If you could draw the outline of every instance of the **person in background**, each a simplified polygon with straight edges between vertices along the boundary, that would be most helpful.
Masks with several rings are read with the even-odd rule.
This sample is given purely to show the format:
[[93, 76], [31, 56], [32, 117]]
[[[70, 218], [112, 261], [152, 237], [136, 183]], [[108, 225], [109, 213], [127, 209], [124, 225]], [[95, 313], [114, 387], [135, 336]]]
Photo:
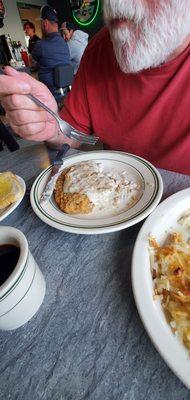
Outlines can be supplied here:
[[29, 21], [27, 21], [24, 25], [24, 30], [26, 35], [29, 36], [28, 50], [29, 54], [31, 53], [35, 45], [40, 39], [35, 33], [35, 27], [33, 23]]
[[75, 75], [77, 71], [83, 54], [86, 47], [88, 43], [88, 37], [89, 35], [87, 33], [80, 30], [75, 30], [74, 26], [72, 23], [68, 22], [64, 22], [61, 26], [61, 33], [63, 37], [68, 44], [70, 53], [71, 61], [72, 66], [73, 65], [74, 69], [74, 73]]
[[[95, 133], [104, 144], [105, 148], [133, 153], [150, 161], [157, 167], [190, 175], [190, 162], [189, 158], [190, 140], [190, 91], [189, 87], [190, 67], [190, 0], [104, 0], [104, 15], [106, 26], [92, 38], [83, 56], [70, 93], [66, 99], [60, 116], [74, 127], [88, 134]], [[26, 74], [20, 73], [6, 66], [5, 72], [8, 76], [0, 76], [0, 95], [10, 123], [14, 131], [22, 137], [29, 140], [46, 141], [49, 145], [59, 148], [62, 143], [67, 142], [76, 147], [77, 143], [70, 140], [59, 134], [56, 122], [44, 111], [25, 96], [31, 92], [56, 112], [57, 107], [53, 98], [46, 88]]]
[[29, 58], [30, 67], [34, 67], [36, 63], [38, 66], [38, 74], [39, 80], [45, 84], [48, 87], [52, 94], [55, 94], [56, 88], [54, 83], [53, 72], [55, 67], [59, 65], [65, 65], [70, 64], [70, 57], [69, 48], [66, 42], [62, 38], [58, 30], [58, 20], [56, 11], [51, 7], [46, 5], [42, 7], [41, 12], [41, 26], [43, 37], [43, 39], [37, 42], [33, 49]]

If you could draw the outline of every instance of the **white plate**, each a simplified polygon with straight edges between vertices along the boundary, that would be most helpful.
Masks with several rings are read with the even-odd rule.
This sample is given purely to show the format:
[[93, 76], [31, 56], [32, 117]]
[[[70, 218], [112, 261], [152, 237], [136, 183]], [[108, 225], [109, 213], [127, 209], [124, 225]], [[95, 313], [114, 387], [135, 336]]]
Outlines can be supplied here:
[[135, 224], [150, 214], [157, 205], [162, 195], [163, 187], [162, 178], [156, 169], [148, 162], [136, 156], [125, 153], [113, 151], [93, 151], [65, 158], [63, 169], [80, 162], [92, 160], [101, 162], [105, 168], [112, 169], [119, 171], [126, 171], [130, 179], [137, 182], [140, 185], [141, 195], [137, 203], [126, 211], [121, 212], [116, 215], [110, 215], [108, 211], [105, 215], [81, 215], [73, 216], [66, 214], [59, 210], [54, 201], [53, 195], [47, 205], [41, 207], [40, 200], [41, 194], [44, 188], [51, 170], [52, 166], [43, 171], [37, 178], [32, 186], [30, 198], [32, 207], [35, 213], [46, 223], [60, 230], [76, 233], [85, 234], [105, 233], [120, 230]]
[[13, 203], [9, 206], [5, 208], [3, 212], [0, 209], [0, 221], [4, 220], [6, 217], [16, 209], [22, 200], [24, 196], [26, 190], [26, 186], [24, 181], [20, 176], [16, 175], [22, 186], [23, 190], [23, 194], [19, 200]]
[[147, 331], [156, 348], [169, 366], [185, 385], [190, 389], [190, 356], [185, 347], [180, 341], [172, 332], [170, 327], [165, 318], [162, 307], [159, 300], [153, 300], [153, 286], [150, 267], [150, 263], [148, 249], [148, 238], [151, 233], [162, 245], [169, 232], [182, 229], [178, 222], [179, 218], [190, 208], [190, 187], [177, 193], [171, 196], [160, 204], [152, 214], [148, 218], [143, 225], [138, 235], [133, 252], [132, 267], [132, 281], [133, 291], [136, 303], [140, 316]]

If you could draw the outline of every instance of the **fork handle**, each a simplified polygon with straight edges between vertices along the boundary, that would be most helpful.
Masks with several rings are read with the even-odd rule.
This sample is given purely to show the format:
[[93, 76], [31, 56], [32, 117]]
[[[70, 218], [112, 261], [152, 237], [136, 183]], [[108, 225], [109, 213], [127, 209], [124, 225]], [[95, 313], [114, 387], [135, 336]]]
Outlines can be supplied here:
[[48, 107], [37, 98], [30, 93], [31, 94], [27, 94], [27, 97], [33, 101], [33, 102], [39, 106], [44, 109], [55, 118], [58, 123], [59, 123], [59, 119], [58, 115], [54, 112]]

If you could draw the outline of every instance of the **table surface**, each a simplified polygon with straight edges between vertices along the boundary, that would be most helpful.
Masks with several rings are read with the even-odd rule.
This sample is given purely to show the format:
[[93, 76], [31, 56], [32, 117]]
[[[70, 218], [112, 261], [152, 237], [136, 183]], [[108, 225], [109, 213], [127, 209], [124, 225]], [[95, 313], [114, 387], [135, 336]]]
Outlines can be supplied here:
[[[31, 251], [45, 277], [47, 286], [45, 299], [38, 313], [25, 325], [17, 330], [6, 332], [0, 330], [0, 400], [122, 400], [180, 400], [190, 399], [190, 393], [170, 370], [152, 344], [143, 326], [136, 309], [131, 286], [131, 258], [135, 240], [142, 223], [119, 232], [101, 235], [79, 235], [62, 232], [46, 225], [35, 215], [30, 205], [29, 195], [32, 184], [42, 169], [47, 167], [55, 156], [55, 152], [46, 149], [44, 144], [36, 144], [20, 140], [21, 150], [11, 153], [6, 150], [0, 153], [0, 171], [10, 170], [24, 178], [27, 186], [27, 192], [19, 207], [0, 224], [20, 228], [27, 237]], [[164, 198], [190, 185], [190, 177], [166, 171], [161, 171], [164, 183]]]

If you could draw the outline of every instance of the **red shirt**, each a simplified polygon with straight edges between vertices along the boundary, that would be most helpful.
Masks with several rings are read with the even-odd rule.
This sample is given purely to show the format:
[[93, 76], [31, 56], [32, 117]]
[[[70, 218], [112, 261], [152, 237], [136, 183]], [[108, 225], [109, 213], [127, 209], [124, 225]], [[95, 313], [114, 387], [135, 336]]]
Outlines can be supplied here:
[[72, 87], [71, 92], [66, 100], [64, 108], [61, 113], [61, 117], [80, 130], [87, 133], [94, 133], [99, 136], [106, 149], [113, 149], [133, 153], [146, 159], [158, 167], [183, 173], [190, 174], [190, 45], [175, 59], [156, 68], [145, 70], [137, 74], [123, 74], [117, 64], [109, 34], [107, 28], [103, 28], [90, 42], [83, 56], [79, 70]]

